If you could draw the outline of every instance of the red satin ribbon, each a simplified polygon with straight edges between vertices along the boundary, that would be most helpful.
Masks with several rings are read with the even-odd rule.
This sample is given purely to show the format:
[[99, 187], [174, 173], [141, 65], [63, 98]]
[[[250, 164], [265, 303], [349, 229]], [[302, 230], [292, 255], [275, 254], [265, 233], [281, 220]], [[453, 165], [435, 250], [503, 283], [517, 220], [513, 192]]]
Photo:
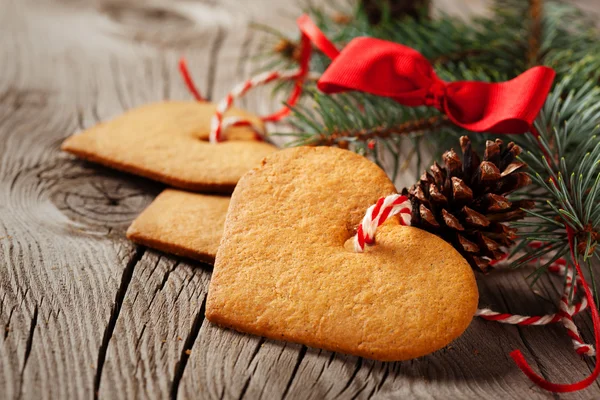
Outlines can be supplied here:
[[368, 37], [354, 38], [343, 50], [339, 51], [334, 46], [306, 15], [298, 19], [300, 29], [332, 62], [318, 81], [318, 88], [325, 93], [335, 93], [354, 90], [391, 98], [405, 106], [433, 106], [446, 114], [453, 123], [468, 130], [479, 132], [504, 133], [523, 133], [528, 131], [544, 103], [552, 84], [555, 73], [551, 68], [540, 66], [532, 68], [510, 81], [498, 83], [475, 82], [471, 81], [445, 82], [438, 78], [429, 61], [417, 51], [404, 45]]
[[[287, 103], [288, 105], [283, 106], [281, 109], [274, 113], [263, 117], [261, 119], [266, 122], [276, 122], [287, 116], [291, 111], [290, 106], [294, 106], [297, 102], [301, 95], [304, 82], [309, 72], [309, 65], [312, 51], [310, 30], [308, 26], [309, 34], [302, 32], [300, 46], [299, 72], [296, 78], [294, 87], [288, 98]], [[305, 15], [298, 18], [298, 25], [300, 21]]]
[[312, 44], [316, 47], [328, 57], [331, 59], [335, 59], [340, 53], [335, 46], [313, 22], [308, 15], [305, 14], [296, 19], [297, 24], [302, 34], [302, 38], [308, 38]]

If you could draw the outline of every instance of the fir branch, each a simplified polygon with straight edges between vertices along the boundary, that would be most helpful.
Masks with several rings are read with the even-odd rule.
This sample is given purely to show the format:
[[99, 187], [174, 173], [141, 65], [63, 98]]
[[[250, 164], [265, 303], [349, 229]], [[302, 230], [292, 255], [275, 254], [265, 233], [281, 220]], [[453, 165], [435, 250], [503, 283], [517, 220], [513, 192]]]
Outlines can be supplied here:
[[529, 40], [529, 47], [527, 57], [527, 62], [529, 66], [534, 66], [538, 64], [540, 47], [541, 45], [542, 23], [542, 0], [529, 0], [529, 15], [531, 20], [531, 24]]
[[465, 49], [452, 53], [446, 54], [442, 54], [432, 59], [431, 62], [433, 64], [446, 64], [452, 62], [454, 63], [464, 61], [465, 59], [483, 54], [483, 49], [472, 49]]
[[432, 117], [410, 120], [395, 126], [379, 126], [367, 129], [351, 131], [336, 131], [326, 134], [317, 135], [314, 139], [313, 145], [322, 146], [329, 146], [336, 145], [349, 139], [360, 141], [369, 141], [373, 139], [386, 139], [392, 136], [420, 133], [428, 131], [432, 131], [442, 126], [451, 124], [447, 116], [443, 115], [430, 116]]
[[521, 154], [521, 159], [529, 164], [532, 187], [518, 195], [519, 199], [536, 200], [536, 208], [524, 211], [530, 216], [530, 220], [516, 222], [512, 225], [519, 228], [524, 244], [534, 241], [540, 241], [545, 245], [535, 250], [529, 250], [525, 245], [515, 248], [513, 252], [525, 251], [525, 255], [513, 263], [513, 267], [519, 267], [529, 259], [544, 256], [569, 258], [568, 237], [564, 226], [568, 226], [575, 231], [577, 256], [588, 262], [594, 257], [600, 257], [600, 172], [600, 89], [592, 83], [588, 83], [578, 90], [570, 89], [573, 77], [567, 77], [559, 82], [548, 98], [534, 125], [539, 135], [529, 134], [515, 137], [515, 141], [529, 151]]

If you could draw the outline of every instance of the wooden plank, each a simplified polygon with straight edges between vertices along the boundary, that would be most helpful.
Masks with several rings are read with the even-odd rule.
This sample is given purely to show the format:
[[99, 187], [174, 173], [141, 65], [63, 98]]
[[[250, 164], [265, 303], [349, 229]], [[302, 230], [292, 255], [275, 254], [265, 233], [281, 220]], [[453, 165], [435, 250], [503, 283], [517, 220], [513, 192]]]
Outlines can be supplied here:
[[123, 398], [166, 398], [176, 394], [188, 355], [186, 351], [191, 349], [204, 317], [203, 311], [205, 291], [210, 275], [202, 265], [190, 265], [148, 250], [136, 267], [107, 351], [107, 356], [100, 389], [100, 398], [113, 398], [117, 392]]
[[[58, 144], [67, 134], [120, 113], [123, 109], [149, 100], [154, 88], [163, 89], [164, 77], [156, 79], [143, 63], [137, 65], [136, 57], [144, 57], [145, 45], [135, 42], [128, 45], [102, 28], [114, 28], [113, 22], [102, 13], [95, 14], [95, 7], [63, 4], [43, 5], [39, 10], [31, 4], [12, 2], [3, 6], [2, 26], [6, 33], [0, 50], [3, 59], [11, 59], [18, 68], [8, 69], [0, 76], [2, 125], [2, 217], [1, 226], [3, 265], [8, 267], [1, 273], [2, 324], [7, 330], [2, 346], [3, 366], [0, 376], [0, 387], [5, 388], [6, 398], [69, 398], [92, 397], [98, 388], [109, 344], [136, 265], [140, 261], [157, 263], [142, 257], [144, 250], [136, 248], [124, 239], [123, 230], [160, 189], [159, 185], [72, 160], [58, 151]], [[80, 28], [81, 40], [65, 34], [63, 25], [71, 22]], [[120, 74], [118, 57], [129, 54], [130, 68], [127, 74]], [[126, 53], [132, 48], [140, 49], [137, 53]], [[48, 38], [48, 43], [39, 41], [40, 37]]]

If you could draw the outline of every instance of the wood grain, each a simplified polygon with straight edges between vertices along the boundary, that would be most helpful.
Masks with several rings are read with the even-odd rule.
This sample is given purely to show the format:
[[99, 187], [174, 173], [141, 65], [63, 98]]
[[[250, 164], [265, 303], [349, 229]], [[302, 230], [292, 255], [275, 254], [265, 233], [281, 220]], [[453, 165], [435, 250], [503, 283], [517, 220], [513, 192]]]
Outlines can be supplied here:
[[[123, 238], [127, 225], [164, 188], [159, 184], [75, 160], [59, 151], [58, 146], [66, 136], [146, 102], [167, 99], [190, 99], [177, 73], [177, 59], [184, 54], [203, 93], [217, 100], [236, 82], [248, 76], [254, 67], [252, 57], [265, 43], [265, 35], [248, 27], [248, 21], [263, 21], [294, 33], [293, 17], [299, 13], [293, 0], [154, 1], [114, 0], [0, 0], [0, 201], [0, 328], [0, 398], [207, 398], [291, 399], [376, 398], [599, 398], [598, 384], [579, 394], [554, 396], [533, 387], [514, 365], [507, 353], [519, 347], [537, 370], [555, 381], [574, 381], [584, 376], [594, 366], [575, 355], [563, 328], [519, 328], [476, 320], [458, 341], [433, 355], [403, 363], [383, 363], [265, 339], [218, 328], [204, 320], [204, 304], [211, 268], [135, 246]], [[480, 278], [481, 303], [501, 310], [533, 314], [551, 311], [554, 306], [542, 298], [556, 298], [559, 280], [546, 277], [533, 294], [522, 278], [523, 271]], [[239, 104], [262, 114], [278, 106], [265, 90], [257, 90]], [[486, 12], [482, 0], [438, 1], [444, 10]], [[593, 337], [588, 316], [575, 319], [587, 341]], [[595, 3], [587, 0], [587, 10], [597, 9]]]

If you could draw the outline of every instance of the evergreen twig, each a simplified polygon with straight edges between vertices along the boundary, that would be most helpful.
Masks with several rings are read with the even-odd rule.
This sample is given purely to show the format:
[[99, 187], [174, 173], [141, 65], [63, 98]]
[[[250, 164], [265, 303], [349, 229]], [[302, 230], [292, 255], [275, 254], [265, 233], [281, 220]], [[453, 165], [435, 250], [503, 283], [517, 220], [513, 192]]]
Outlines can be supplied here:
[[542, 24], [542, 0], [529, 0], [529, 16], [531, 20], [531, 26], [529, 40], [529, 47], [527, 57], [527, 62], [529, 66], [534, 66], [538, 64], [540, 47], [541, 46]]
[[[340, 49], [354, 37], [365, 35], [401, 43], [416, 49], [432, 62], [439, 77], [446, 81], [466, 80], [499, 81], [510, 79], [531, 66], [541, 64], [554, 68], [557, 73], [556, 83], [535, 123], [537, 134], [507, 135], [506, 141], [514, 141], [525, 150], [520, 156], [529, 166], [533, 185], [512, 195], [510, 200], [535, 201], [536, 207], [525, 211], [530, 218], [512, 224], [520, 229], [522, 241], [512, 250], [525, 254], [512, 264], [518, 267], [539, 256], [547, 256], [551, 260], [570, 256], [565, 224], [576, 232], [577, 255], [587, 262], [600, 259], [600, 113], [600, 36], [592, 20], [575, 7], [558, 0], [495, 0], [491, 16], [466, 22], [443, 15], [437, 19], [383, 18], [376, 24], [371, 24], [365, 10], [359, 6], [346, 18], [332, 18], [319, 8], [309, 9], [320, 28]], [[407, 165], [409, 159], [399, 160], [402, 153], [418, 159], [418, 165], [428, 161], [428, 149], [435, 156], [452, 147], [460, 136], [470, 133], [453, 125], [436, 110], [424, 107], [412, 108], [402, 106], [390, 99], [359, 93], [342, 93], [331, 96], [323, 95], [310, 83], [304, 95], [312, 100], [311, 106], [301, 105], [294, 108], [292, 119], [294, 144], [335, 145], [348, 148], [370, 157], [379, 164], [393, 166], [392, 176]], [[287, 66], [293, 62], [293, 38], [281, 45], [271, 61]], [[311, 62], [311, 72], [323, 72], [330, 61], [317, 52]], [[474, 148], [481, 150], [488, 134], [470, 134]], [[531, 276], [534, 281], [547, 271], [549, 262], [540, 262], [538, 270]], [[533, 240], [542, 242], [542, 247], [532, 250], [526, 245]], [[399, 151], [405, 145], [413, 145], [406, 151]], [[368, 146], [374, 139], [377, 146]]]
[[436, 115], [431, 117], [412, 120], [407, 121], [395, 126], [381, 126], [368, 129], [364, 129], [357, 131], [335, 131], [328, 134], [323, 134], [316, 136], [313, 145], [324, 146], [330, 146], [338, 144], [342, 140], [347, 141], [349, 138], [360, 141], [369, 141], [373, 139], [386, 139], [393, 135], [403, 135], [435, 130], [443, 125], [450, 125], [451, 123], [445, 115]]

